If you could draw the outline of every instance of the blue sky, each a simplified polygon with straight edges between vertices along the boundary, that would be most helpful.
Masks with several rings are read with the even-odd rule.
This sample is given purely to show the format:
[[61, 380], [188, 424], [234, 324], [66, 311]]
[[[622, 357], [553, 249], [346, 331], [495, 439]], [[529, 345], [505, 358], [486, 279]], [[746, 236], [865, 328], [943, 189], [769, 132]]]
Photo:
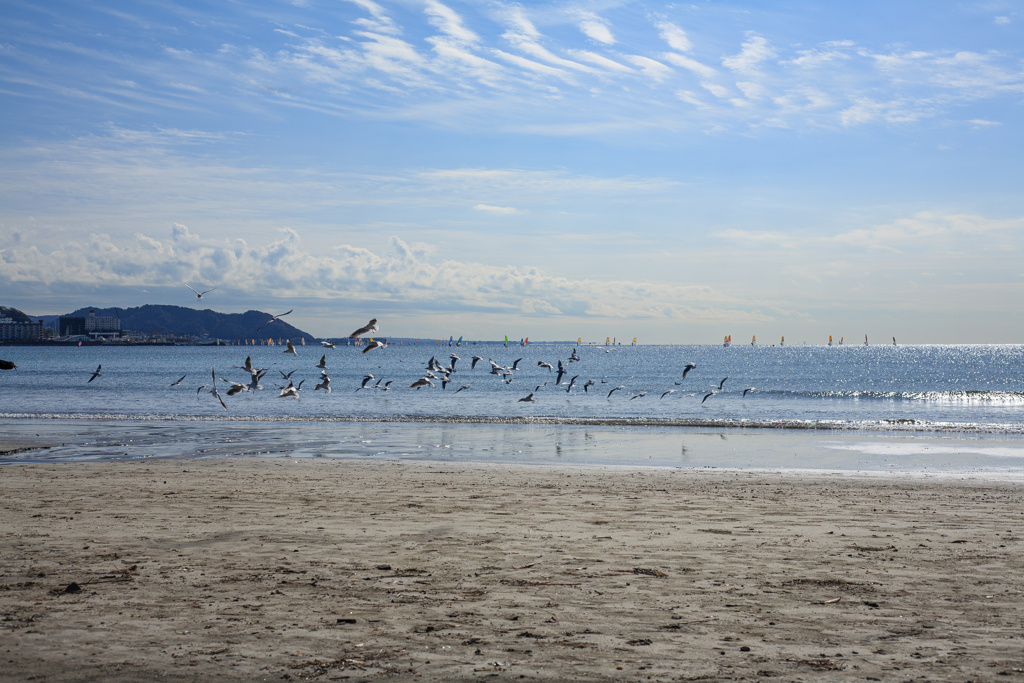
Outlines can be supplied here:
[[385, 335], [618, 339], [688, 343], [758, 339], [763, 342], [896, 337], [905, 342], [1024, 342], [1024, 179], [1020, 162], [1024, 66], [1021, 2], [697, 3], [574, 2], [550, 3], [329, 0], [251, 3], [96, 2], [3, 3], [0, 27], [0, 278], [4, 302], [40, 315], [99, 305], [192, 304], [182, 283], [218, 287], [207, 305], [222, 311], [296, 309], [292, 322], [320, 336], [341, 335], [375, 315]]

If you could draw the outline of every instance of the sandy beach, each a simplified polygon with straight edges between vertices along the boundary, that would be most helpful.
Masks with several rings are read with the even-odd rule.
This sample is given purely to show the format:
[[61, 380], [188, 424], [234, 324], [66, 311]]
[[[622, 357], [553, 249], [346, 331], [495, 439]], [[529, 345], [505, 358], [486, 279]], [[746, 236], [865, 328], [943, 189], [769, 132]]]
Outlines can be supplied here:
[[3, 466], [0, 632], [3, 681], [268, 680], [750, 680], [1024, 680], [1024, 528], [1024, 488], [1019, 484], [940, 478], [758, 473], [702, 469], [572, 468], [271, 458], [214, 459]]

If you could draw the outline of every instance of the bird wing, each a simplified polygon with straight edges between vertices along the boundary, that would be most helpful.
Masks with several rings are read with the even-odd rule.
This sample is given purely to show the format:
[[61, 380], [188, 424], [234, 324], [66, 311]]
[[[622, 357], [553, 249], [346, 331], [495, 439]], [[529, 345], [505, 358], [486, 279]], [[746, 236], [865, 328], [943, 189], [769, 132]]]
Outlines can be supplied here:
[[215, 287], [198, 294], [202, 295], [208, 293], [218, 288]]
[[201, 295], [200, 292], [199, 292], [190, 286], [186, 284], [185, 286], [191, 290], [198, 295], [202, 296]]

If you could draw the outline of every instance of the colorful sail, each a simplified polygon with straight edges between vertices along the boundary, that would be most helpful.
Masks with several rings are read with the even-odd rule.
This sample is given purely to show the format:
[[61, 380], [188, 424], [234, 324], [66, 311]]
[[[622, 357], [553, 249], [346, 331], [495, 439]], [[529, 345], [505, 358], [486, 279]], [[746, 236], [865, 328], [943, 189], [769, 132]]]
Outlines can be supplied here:
[[508, 339], [507, 335], [505, 335], [504, 340], [504, 345], [507, 349], [508, 345]]

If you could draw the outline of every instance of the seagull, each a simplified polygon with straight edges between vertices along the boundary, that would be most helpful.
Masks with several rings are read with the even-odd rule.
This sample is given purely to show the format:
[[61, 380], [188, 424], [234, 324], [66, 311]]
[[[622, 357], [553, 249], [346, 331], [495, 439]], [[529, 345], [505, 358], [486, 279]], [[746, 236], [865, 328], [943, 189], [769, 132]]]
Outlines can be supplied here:
[[467, 384], [458, 388], [455, 392], [456, 394], [463, 390], [469, 389], [471, 386], [471, 384]]
[[364, 376], [360, 389], [365, 388], [367, 384], [375, 378], [373, 375], [368, 373], [368, 374]]
[[168, 385], [168, 387], [171, 387], [180, 385], [183, 380], [188, 375], [183, 375], [182, 377]]
[[561, 360], [558, 360], [558, 367], [556, 379], [555, 383], [560, 384], [563, 377], [567, 372], [564, 367]]
[[663, 399], [666, 395], [673, 393], [676, 393], [676, 390], [668, 390], [662, 394], [659, 400]]
[[383, 391], [389, 391], [389, 388], [393, 381], [394, 380], [389, 380], [383, 385], [385, 386], [376, 386], [375, 384], [375, 388], [376, 388]]
[[330, 369], [326, 365], [326, 355], [323, 355], [319, 363], [315, 366], [316, 368], [325, 369]]
[[725, 382], [728, 378], [729, 377], [726, 377], [722, 379], [718, 386], [718, 390], [722, 390]]
[[743, 397], [745, 397], [748, 392], [755, 390], [755, 388], [753, 387], [749, 387], [743, 390], [742, 398]]
[[585, 393], [588, 393], [588, 389], [590, 385], [591, 386], [595, 384], [595, 383], [592, 379], [588, 379], [586, 383], [583, 385]]
[[328, 341], [325, 340], [320, 342], [323, 347], [328, 348], [336, 348], [336, 347], [335, 343]]
[[237, 394], [247, 390], [247, 386], [221, 377], [221, 381], [223, 381], [232, 385], [230, 389], [226, 392], [229, 397], [237, 395]]
[[295, 355], [297, 355], [296, 349], [290, 340], [286, 340], [287, 349], [282, 353], [289, 353]]
[[324, 374], [321, 379], [321, 382], [315, 386], [314, 390], [324, 389], [327, 394], [331, 393], [330, 382], [330, 378]]
[[386, 348], [386, 343], [379, 341], [371, 341], [361, 353], [365, 354], [372, 350], [379, 348]]
[[410, 388], [415, 388], [419, 389], [427, 385], [434, 387], [435, 386], [428, 378], [424, 377], [417, 380], [410, 385], [409, 384]]
[[570, 381], [566, 390], [567, 393], [569, 393], [574, 385], [576, 380], [579, 376], [579, 375], [573, 377]]
[[[285, 387], [281, 388], [281, 392], [278, 397], [279, 398], [291, 397], [297, 399], [299, 398], [298, 394], [299, 388], [294, 386], [291, 380], [289, 380], [289, 384]], [[301, 382], [300, 385], [301, 388]]]
[[702, 399], [701, 404], [702, 404], [711, 396], [717, 393], [716, 391], [712, 390], [705, 394], [704, 398]]
[[251, 380], [249, 385], [247, 385], [247, 389], [251, 391], [261, 390], [263, 387], [258, 383], [267, 370], [263, 370], [257, 373], [253, 373], [251, 376]]
[[518, 370], [518, 365], [523, 359], [524, 358], [520, 358], [515, 361], [514, 362], [511, 367], [511, 370], [516, 371]]
[[365, 334], [378, 331], [377, 320], [376, 318], [370, 320], [367, 325], [358, 329], [349, 335], [349, 338], [354, 338], [364, 336]]
[[647, 394], [649, 392], [641, 392], [637, 394], [632, 396], [629, 400], [632, 400], [637, 398], [641, 398]]
[[553, 366], [549, 363], [542, 361], [537, 361], [537, 366], [546, 368], [550, 371], [553, 371]]
[[474, 369], [478, 361], [483, 360], [483, 358], [479, 356], [473, 356], [471, 360], [472, 360], [471, 365], [471, 369]]
[[540, 389], [549, 384], [550, 384], [550, 381], [547, 381], [540, 385], [539, 385], [535, 388], [535, 392], [539, 391]]
[[618, 390], [623, 389], [626, 387], [624, 386], [616, 386], [608, 393], [607, 398], [610, 398], [611, 394]]
[[446, 374], [442, 379], [442, 389], [445, 390], [447, 385], [451, 381], [449, 377]]
[[534, 403], [536, 402], [534, 398], [533, 397], [533, 393], [530, 393], [529, 395], [525, 397], [518, 400], [518, 402], [529, 402]]
[[280, 314], [272, 317], [268, 322], [258, 328], [257, 327], [257, 332], [281, 317], [290, 314], [295, 309], [292, 309], [285, 313]]
[[196, 290], [190, 286], [186, 284], [185, 286], [192, 290], [196, 295], [198, 300], [202, 299], [203, 295], [215, 290], [216, 287], [200, 292]]
[[212, 387], [211, 392], [218, 400], [221, 404], [224, 409], [227, 410], [226, 404], [224, 402], [217, 388], [216, 382], [217, 378], [214, 367], [211, 367]]
[[90, 383], [95, 379], [100, 376], [102, 376], [101, 365], [98, 366], [98, 367], [87, 382], [88, 383]]
[[455, 372], [455, 366], [457, 361], [461, 358], [454, 353], [450, 355], [451, 363], [450, 367], [452, 372]]
[[574, 348], [568, 362], [570, 363], [574, 362], [578, 362], [580, 361], [580, 357], [579, 357], [577, 352], [577, 348]]
[[286, 374], [282, 372], [284, 371], [279, 370], [279, 373], [282, 374], [283, 378], [287, 380], [290, 380], [292, 375], [298, 370], [296, 369]]
[[202, 390], [208, 386], [210, 386], [208, 384], [204, 384], [197, 389], [197, 397]]
[[696, 364], [691, 362], [684, 367], [681, 379], [685, 379], [686, 375], [692, 370], [696, 368]]

